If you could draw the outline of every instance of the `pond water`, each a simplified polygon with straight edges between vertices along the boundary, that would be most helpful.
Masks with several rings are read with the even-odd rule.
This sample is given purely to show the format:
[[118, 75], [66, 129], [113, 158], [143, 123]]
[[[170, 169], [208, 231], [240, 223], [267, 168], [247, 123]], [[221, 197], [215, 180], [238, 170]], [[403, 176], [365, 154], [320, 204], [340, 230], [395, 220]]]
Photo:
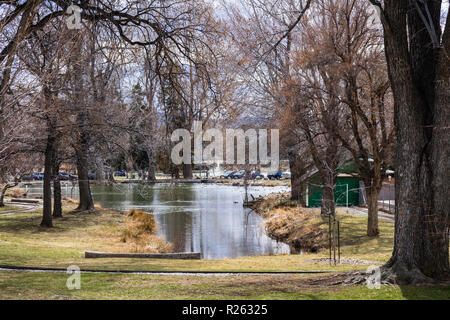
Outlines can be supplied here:
[[[92, 192], [95, 202], [106, 208], [121, 210], [126, 210], [134, 208], [153, 213], [158, 224], [158, 234], [166, 240], [175, 244], [177, 251], [194, 252], [201, 252], [203, 259], [217, 259], [266, 254], [289, 253], [289, 246], [273, 241], [266, 234], [262, 225], [263, 219], [249, 209], [243, 207], [244, 187], [231, 186], [216, 184], [160, 184], [150, 185], [128, 184], [120, 184], [110, 186], [92, 185]], [[270, 193], [289, 191], [288, 187], [249, 187], [249, 193], [256, 197]], [[77, 189], [63, 188], [63, 195], [77, 197]], [[40, 193], [39, 187], [27, 188], [30, 193]]]

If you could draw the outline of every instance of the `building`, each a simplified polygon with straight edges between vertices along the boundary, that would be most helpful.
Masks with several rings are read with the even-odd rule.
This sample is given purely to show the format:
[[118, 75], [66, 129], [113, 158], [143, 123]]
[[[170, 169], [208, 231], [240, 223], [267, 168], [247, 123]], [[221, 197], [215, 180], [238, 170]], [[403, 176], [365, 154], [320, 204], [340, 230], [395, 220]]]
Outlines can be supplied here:
[[[337, 177], [336, 186], [334, 192], [335, 202], [337, 206], [358, 206], [361, 202], [361, 190], [360, 179], [347, 173], [339, 173]], [[308, 183], [306, 184], [304, 194], [303, 192], [305, 202], [307, 207], [320, 207], [322, 200], [322, 180], [319, 174], [315, 173], [308, 179]]]

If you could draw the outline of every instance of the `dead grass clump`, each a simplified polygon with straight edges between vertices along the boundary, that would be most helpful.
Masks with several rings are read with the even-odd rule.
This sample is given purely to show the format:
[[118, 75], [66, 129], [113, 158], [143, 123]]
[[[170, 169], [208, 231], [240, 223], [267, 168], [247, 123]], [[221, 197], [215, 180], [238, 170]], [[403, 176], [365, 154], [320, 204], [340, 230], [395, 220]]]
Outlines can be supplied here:
[[[290, 200], [290, 194], [288, 193], [274, 193], [263, 197], [258, 198], [253, 207], [258, 213], [264, 216], [266, 213], [276, 208], [288, 206], [291, 206], [292, 202]], [[296, 203], [293, 204], [296, 206]]]
[[94, 207], [96, 210], [106, 210], [100, 205], [102, 204], [96, 203], [95, 202]]
[[79, 201], [68, 197], [63, 197], [62, 199], [68, 203], [71, 204], [79, 204]]
[[13, 189], [11, 192], [11, 197], [16, 198], [25, 198], [27, 194], [24, 189], [17, 188], [19, 189]]
[[172, 252], [172, 245], [164, 241], [164, 240], [157, 236], [157, 225], [153, 215], [136, 209], [131, 209], [127, 214], [125, 218], [125, 228], [122, 234], [121, 241], [128, 244], [131, 251], [134, 252], [163, 253]]
[[293, 253], [302, 251], [307, 252], [317, 252], [322, 248], [326, 247], [327, 232], [325, 227], [327, 222], [321, 218], [312, 210], [304, 208], [278, 208], [265, 213], [264, 217], [266, 220], [264, 224], [268, 234], [272, 238], [278, 241], [286, 243], [290, 246]]

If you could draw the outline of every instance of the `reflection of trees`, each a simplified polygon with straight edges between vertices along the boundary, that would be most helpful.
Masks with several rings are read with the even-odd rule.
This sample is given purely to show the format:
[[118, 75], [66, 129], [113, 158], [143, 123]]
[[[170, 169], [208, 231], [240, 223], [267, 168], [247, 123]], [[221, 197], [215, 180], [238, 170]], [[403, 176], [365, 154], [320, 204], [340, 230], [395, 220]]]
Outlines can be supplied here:
[[169, 201], [193, 201], [196, 199], [195, 192], [192, 184], [175, 184], [169, 183], [171, 184], [165, 184], [161, 185], [158, 189], [158, 199], [160, 202]]
[[133, 189], [133, 201], [136, 202], [140, 202], [145, 201], [147, 205], [148, 204], [152, 204], [154, 200], [155, 196], [155, 190], [154, 185], [146, 185], [138, 184], [140, 185], [135, 185]]
[[187, 201], [191, 202], [196, 200], [196, 192], [194, 189], [192, 184], [174, 184], [162, 184], [158, 187], [154, 189], [155, 201], [153, 202], [162, 204], [170, 210], [167, 213], [159, 214], [155, 216], [159, 226], [160, 226], [160, 233], [165, 239], [173, 244], [176, 251], [194, 251], [193, 227], [194, 225], [194, 213], [188, 210], [186, 204], [182, 201]]
[[155, 216], [160, 227], [161, 228], [160, 233], [162, 233], [165, 239], [173, 244], [175, 251], [192, 251], [193, 248], [192, 243], [192, 221], [193, 217], [191, 212], [185, 211], [177, 211]]

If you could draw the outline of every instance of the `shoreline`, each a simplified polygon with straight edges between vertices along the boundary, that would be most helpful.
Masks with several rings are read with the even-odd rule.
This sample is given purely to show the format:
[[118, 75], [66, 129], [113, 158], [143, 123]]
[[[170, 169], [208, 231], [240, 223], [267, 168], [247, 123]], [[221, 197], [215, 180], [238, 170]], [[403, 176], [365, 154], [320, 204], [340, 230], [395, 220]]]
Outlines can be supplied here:
[[[121, 179], [119, 180], [115, 180], [114, 182], [106, 180], [100, 181], [90, 180], [90, 185], [103, 185], [126, 184], [141, 184], [146, 185], [161, 184], [168, 184], [166, 183], [175, 184], [221, 184], [237, 186], [244, 186], [244, 179], [185, 179], [159, 179], [152, 181], [143, 180], [139, 179]], [[248, 180], [248, 186], [290, 186], [290, 179], [276, 180], [264, 180]], [[19, 183], [24, 186], [27, 185], [42, 185], [44, 181], [23, 181]], [[78, 185], [77, 181], [61, 181], [61, 185]]]

